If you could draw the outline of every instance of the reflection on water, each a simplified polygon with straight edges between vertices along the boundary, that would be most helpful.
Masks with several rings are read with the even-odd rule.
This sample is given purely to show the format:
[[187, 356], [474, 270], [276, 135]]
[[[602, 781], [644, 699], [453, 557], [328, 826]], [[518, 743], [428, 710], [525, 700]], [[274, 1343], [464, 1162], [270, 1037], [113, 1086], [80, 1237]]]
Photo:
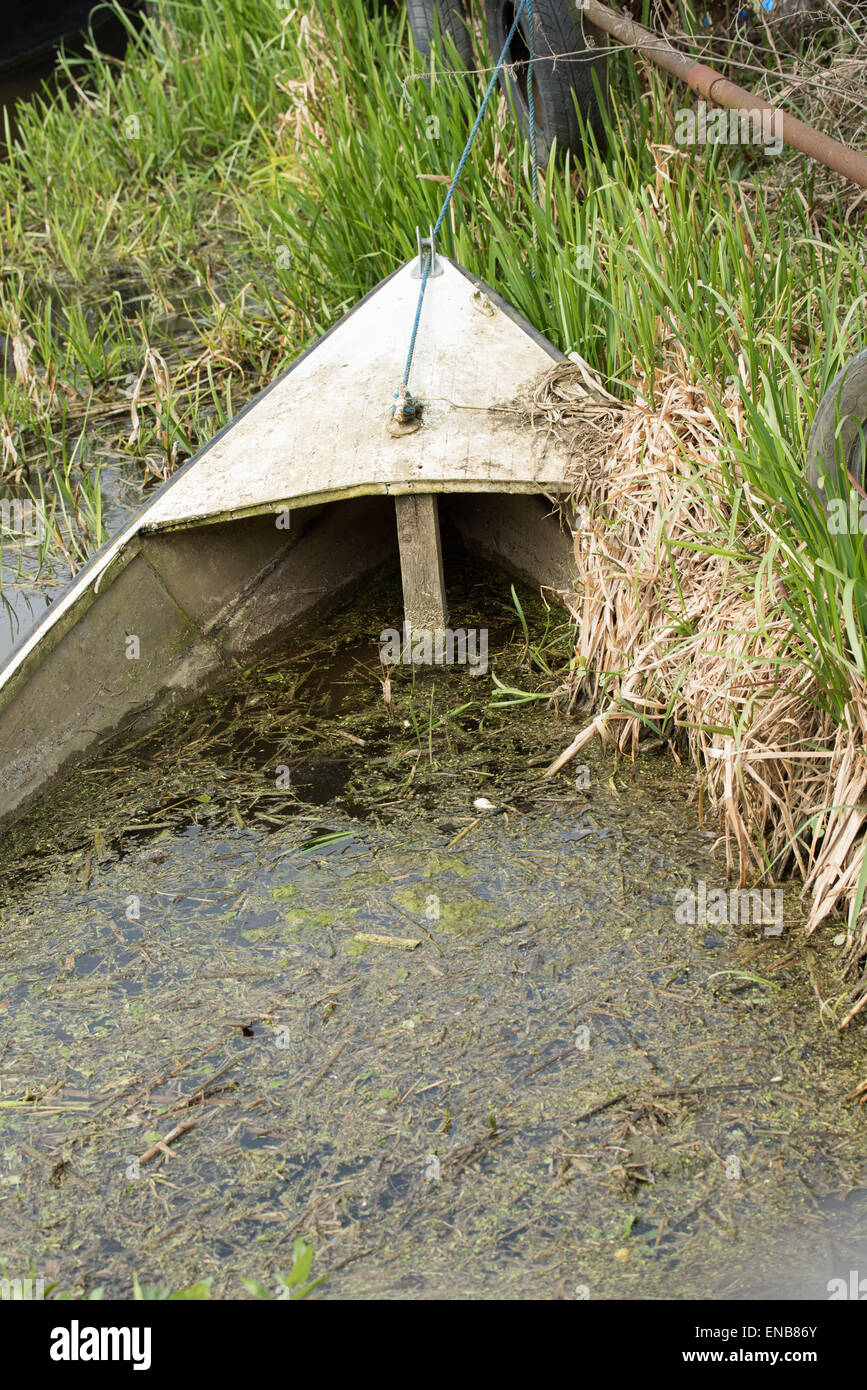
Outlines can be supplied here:
[[2, 663], [17, 644], [26, 637], [49, 608], [52, 596], [52, 589], [20, 588], [7, 584], [0, 586], [0, 663]]
[[862, 1188], [844, 1197], [833, 1195], [822, 1198], [810, 1186], [807, 1173], [802, 1170], [791, 1173], [792, 1181], [799, 1187], [804, 1210], [799, 1220], [760, 1257], [746, 1261], [736, 1280], [723, 1286], [721, 1296], [738, 1298], [852, 1301], [867, 1301], [867, 1196]]
[[[47, 611], [51, 603], [70, 581], [73, 569], [69, 559], [55, 543], [40, 558], [39, 522], [31, 525], [30, 518], [37, 515], [36, 506], [0, 485], [0, 667], [16, 646], [27, 637]], [[139, 468], [134, 461], [111, 454], [110, 466], [100, 471], [99, 482], [101, 497], [103, 534], [108, 539], [120, 531], [142, 502]], [[77, 555], [76, 545], [66, 533], [61, 512], [58, 508], [52, 524], [60, 533], [69, 555]], [[100, 452], [95, 438], [91, 443], [97, 457]], [[22, 533], [21, 522], [22, 510], [27, 520]], [[79, 557], [76, 570], [85, 562]]]

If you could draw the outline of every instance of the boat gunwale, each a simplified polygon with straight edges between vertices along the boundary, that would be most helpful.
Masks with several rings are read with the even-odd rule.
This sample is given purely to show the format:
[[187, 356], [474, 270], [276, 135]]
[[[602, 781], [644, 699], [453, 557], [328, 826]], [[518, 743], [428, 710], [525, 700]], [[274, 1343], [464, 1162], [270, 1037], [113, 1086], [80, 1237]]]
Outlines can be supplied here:
[[[562, 481], [497, 479], [436, 480], [436, 486], [417, 481], [360, 484], [349, 488], [327, 490], [286, 500], [283, 505], [271, 503], [183, 521], [148, 527], [146, 518], [160, 500], [257, 406], [388, 283], [416, 262], [416, 258], [403, 262], [365, 294], [229, 420], [152, 495], [115, 537], [108, 539], [55, 598], [36, 626], [21, 637], [0, 665], [0, 712], [7, 706], [35, 666], [30, 659], [45, 657], [73, 627], [90, 585], [94, 584], [91, 602], [98, 596], [99, 585], [113, 562], [121, 557], [138, 534], [170, 533], [243, 518], [366, 495], [405, 495], [414, 491], [545, 494], [562, 490]], [[449, 257], [439, 256], [487, 298], [555, 362], [566, 361], [565, 355], [492, 287]], [[130, 549], [121, 568], [137, 553]], [[47, 641], [53, 629], [57, 635], [56, 643]]]

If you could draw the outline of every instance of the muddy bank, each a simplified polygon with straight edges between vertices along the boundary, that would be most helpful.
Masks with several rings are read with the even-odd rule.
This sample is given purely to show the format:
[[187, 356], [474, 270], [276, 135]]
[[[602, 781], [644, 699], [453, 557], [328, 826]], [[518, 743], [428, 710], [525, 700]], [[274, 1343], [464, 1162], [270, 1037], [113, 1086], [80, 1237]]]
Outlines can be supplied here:
[[[393, 670], [390, 709], [384, 704], [375, 637], [400, 621], [399, 586], [379, 586], [306, 635], [291, 654], [240, 675], [235, 685], [75, 777], [3, 840], [0, 949], [0, 1152], [6, 1272], [47, 1277], [62, 1290], [129, 1298], [133, 1275], [175, 1289], [212, 1276], [215, 1297], [247, 1297], [242, 1277], [272, 1281], [289, 1267], [298, 1234], [315, 1241], [314, 1273], [331, 1276], [314, 1297], [827, 1298], [827, 1281], [867, 1263], [864, 1117], [844, 1100], [865, 1073], [864, 1030], [838, 1035], [822, 1002], [840, 992], [831, 930], [804, 942], [796, 892], [786, 890], [782, 936], [753, 921], [678, 923], [678, 890], [726, 886], [711, 827], [698, 825], [691, 777], [651, 750], [632, 765], [595, 755], [551, 783], [540, 772], [574, 730], [574, 720], [535, 701], [494, 708], [495, 681], [528, 693], [552, 691], [569, 652], [568, 632], [522, 592], [532, 640], [528, 651], [505, 581], [465, 573], [453, 609], [491, 632], [489, 672]], [[154, 1142], [191, 1121], [163, 1154]]]

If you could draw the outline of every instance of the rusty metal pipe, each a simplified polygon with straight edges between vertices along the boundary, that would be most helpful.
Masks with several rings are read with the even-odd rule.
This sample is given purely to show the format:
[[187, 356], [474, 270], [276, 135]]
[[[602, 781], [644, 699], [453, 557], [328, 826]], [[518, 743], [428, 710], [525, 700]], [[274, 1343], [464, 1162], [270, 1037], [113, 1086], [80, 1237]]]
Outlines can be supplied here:
[[617, 14], [599, 0], [577, 0], [577, 8], [589, 22], [683, 81], [709, 102], [747, 114], [755, 112], [759, 115], [753, 122], [754, 127], [761, 129], [761, 112], [774, 113], [772, 130], [785, 142], [867, 190], [867, 156], [818, 131], [791, 115], [725, 78], [715, 70], [673, 47], [667, 38], [643, 27], [630, 18]]

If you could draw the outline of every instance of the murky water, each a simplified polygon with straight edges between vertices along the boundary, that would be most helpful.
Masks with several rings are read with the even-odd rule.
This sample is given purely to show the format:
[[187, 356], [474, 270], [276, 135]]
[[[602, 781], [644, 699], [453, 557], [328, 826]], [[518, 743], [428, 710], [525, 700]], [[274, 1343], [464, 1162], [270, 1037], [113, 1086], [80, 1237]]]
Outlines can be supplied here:
[[[595, 754], [551, 783], [540, 773], [573, 734], [576, 720], [532, 704], [492, 708], [493, 678], [528, 691], [551, 687], [522, 646], [507, 581], [451, 573], [453, 610], [490, 629], [491, 672], [393, 670], [391, 711], [384, 705], [375, 636], [400, 620], [399, 584], [379, 586], [227, 690], [79, 774], [2, 844], [0, 1119], [4, 1252], [10, 1274], [46, 1273], [62, 1287], [128, 1297], [133, 1275], [176, 1288], [210, 1275], [220, 1297], [244, 1297], [243, 1277], [274, 1281], [302, 1233], [316, 1242], [315, 1273], [330, 1276], [316, 1297], [828, 1298], [828, 1280], [867, 1270], [864, 1119], [845, 1099], [867, 1070], [864, 1030], [839, 1036], [818, 1005], [842, 992], [829, 939], [802, 941], [796, 893], [787, 891], [783, 936], [750, 922], [684, 925], [674, 920], [677, 889], [726, 885], [711, 827], [698, 825], [689, 776], [652, 751], [633, 765]], [[540, 604], [522, 593], [534, 635], [545, 626]], [[548, 633], [548, 662], [568, 650], [565, 634]], [[145, 1161], [154, 1141], [191, 1120], [190, 1127]]]
[[[51, 603], [64, 589], [86, 557], [75, 555], [75, 540], [70, 534], [59, 505], [49, 523], [42, 520], [37, 506], [29, 497], [17, 495], [10, 489], [0, 485], [0, 666], [20, 641], [24, 640], [44, 616]], [[113, 456], [101, 476], [101, 503], [104, 534], [110, 536], [119, 532], [143, 501], [139, 467], [132, 461]], [[47, 525], [63, 540], [63, 548], [54, 543], [46, 550], [38, 535]]]

